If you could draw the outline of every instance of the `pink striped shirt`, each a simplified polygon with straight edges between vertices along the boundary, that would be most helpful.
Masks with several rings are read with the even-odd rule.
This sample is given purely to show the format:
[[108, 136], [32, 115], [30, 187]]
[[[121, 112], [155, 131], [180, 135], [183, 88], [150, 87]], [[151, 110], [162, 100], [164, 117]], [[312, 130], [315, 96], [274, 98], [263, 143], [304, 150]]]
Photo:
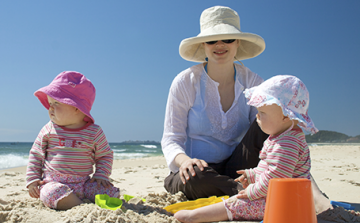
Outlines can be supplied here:
[[273, 178], [305, 178], [310, 179], [310, 169], [311, 167], [310, 152], [306, 142], [304, 133], [299, 128], [280, 135], [276, 137], [270, 136], [264, 143], [264, 145], [259, 155], [260, 161], [256, 168], [245, 170], [250, 185], [246, 188], [246, 192], [250, 200], [254, 200], [259, 198], [266, 197], [267, 192], [268, 190], [269, 180]]
[[29, 162], [27, 167], [26, 180], [26, 187], [33, 182], [42, 179], [43, 172], [50, 171], [55, 171], [66, 174], [70, 174], [83, 176], [87, 176], [93, 173], [93, 166], [95, 163], [95, 172], [93, 176], [95, 178], [108, 180], [111, 173], [113, 160], [113, 153], [100, 126], [90, 123], [80, 129], [70, 129], [59, 126], [50, 121], [42, 128], [35, 141], [30, 151], [29, 158]]

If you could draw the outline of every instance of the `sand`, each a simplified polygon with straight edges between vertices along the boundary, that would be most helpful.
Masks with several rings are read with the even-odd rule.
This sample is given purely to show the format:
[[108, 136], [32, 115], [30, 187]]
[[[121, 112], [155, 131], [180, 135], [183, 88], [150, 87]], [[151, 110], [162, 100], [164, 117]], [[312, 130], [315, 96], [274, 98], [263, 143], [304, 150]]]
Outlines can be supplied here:
[[[38, 223], [57, 222], [65, 223], [79, 222], [179, 222], [172, 215], [164, 210], [165, 206], [186, 200], [185, 196], [181, 193], [173, 195], [167, 193], [163, 187], [163, 182], [169, 171], [163, 156], [128, 160], [118, 160], [114, 162], [111, 178], [112, 183], [121, 189], [121, 194], [127, 194], [145, 198], [147, 202], [143, 202], [139, 199], [133, 199], [124, 203], [122, 208], [115, 211], [103, 209], [88, 201], [81, 205], [66, 211], [56, 211], [46, 207], [37, 199], [30, 198], [25, 187], [25, 175], [26, 167], [14, 168], [0, 171], [0, 222], [34, 222]], [[339, 208], [318, 213], [318, 223], [343, 222], [360, 222], [360, 216], [358, 216], [360, 209], [360, 146], [356, 145], [338, 146], [310, 146], [312, 162], [312, 174], [321, 190], [332, 200], [349, 203], [357, 209], [352, 212]]]

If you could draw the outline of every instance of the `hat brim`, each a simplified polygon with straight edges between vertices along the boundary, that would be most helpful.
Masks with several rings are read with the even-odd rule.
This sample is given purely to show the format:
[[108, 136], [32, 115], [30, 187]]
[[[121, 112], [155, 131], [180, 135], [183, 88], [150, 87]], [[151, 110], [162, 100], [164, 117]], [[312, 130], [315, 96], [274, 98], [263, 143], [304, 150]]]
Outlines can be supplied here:
[[202, 36], [200, 34], [196, 37], [188, 38], [181, 41], [179, 48], [179, 52], [181, 57], [186, 60], [196, 62], [205, 62], [206, 55], [203, 43], [210, 41], [218, 40], [231, 39], [237, 39], [241, 41], [237, 50], [236, 59], [233, 60], [242, 60], [251, 58], [255, 57], [260, 54], [265, 50], [265, 42], [263, 38], [255, 34], [249, 33], [244, 33], [240, 32], [238, 33], [218, 34]]
[[83, 107], [80, 105], [75, 101], [71, 99], [73, 97], [69, 96], [70, 97], [64, 97], [64, 91], [62, 92], [62, 96], [58, 98], [59, 91], [57, 88], [53, 88], [49, 86], [48, 86], [41, 88], [34, 93], [34, 94], [48, 111], [50, 107], [47, 96], [48, 96], [62, 103], [73, 106], [77, 108], [84, 114], [87, 116], [84, 120], [88, 122], [89, 121], [93, 123], [95, 123], [93, 118], [90, 113], [85, 111], [86, 110], [81, 108]]
[[288, 116], [291, 120], [295, 120], [299, 121], [298, 126], [302, 128], [302, 130], [306, 133], [315, 134], [319, 130], [315, 127], [313, 122], [308, 114], [302, 114], [295, 112], [290, 109], [286, 108], [283, 103], [276, 98], [271, 95], [267, 94], [267, 93], [260, 90], [259, 91], [259, 86], [256, 86], [249, 89], [245, 89], [244, 94], [248, 101], [247, 104], [254, 107], [258, 108], [266, 105], [270, 105], [274, 104], [279, 106], [282, 110], [284, 116]]

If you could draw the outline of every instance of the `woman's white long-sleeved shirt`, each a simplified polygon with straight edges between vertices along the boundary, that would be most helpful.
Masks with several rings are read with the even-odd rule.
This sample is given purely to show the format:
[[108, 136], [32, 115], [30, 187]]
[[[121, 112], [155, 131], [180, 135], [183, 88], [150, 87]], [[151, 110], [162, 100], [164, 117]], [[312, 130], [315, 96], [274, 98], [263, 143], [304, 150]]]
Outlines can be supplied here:
[[192, 158], [202, 159], [209, 163], [218, 163], [228, 158], [232, 153], [247, 131], [250, 125], [255, 118], [257, 112], [256, 108], [247, 105], [243, 92], [246, 88], [250, 88], [258, 85], [263, 82], [262, 78], [245, 67], [241, 65], [234, 63], [236, 72], [234, 90], [235, 88], [235, 99], [230, 109], [225, 113], [222, 109], [218, 88], [219, 84], [210, 78], [204, 69], [203, 63], [191, 67], [183, 71], [175, 77], [170, 89], [166, 108], [163, 137], [161, 143], [163, 152], [170, 171], [177, 172], [178, 168], [175, 164], [174, 159], [178, 154], [183, 153]]

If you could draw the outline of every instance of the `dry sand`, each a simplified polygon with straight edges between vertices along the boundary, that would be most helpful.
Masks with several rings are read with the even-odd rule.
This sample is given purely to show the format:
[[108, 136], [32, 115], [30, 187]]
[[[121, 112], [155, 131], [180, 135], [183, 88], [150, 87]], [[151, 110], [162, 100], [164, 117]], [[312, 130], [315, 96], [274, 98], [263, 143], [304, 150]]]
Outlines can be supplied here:
[[[14, 168], [0, 171], [0, 222], [34, 222], [38, 223], [57, 222], [64, 222], [68, 223], [79, 222], [178, 222], [162, 208], [168, 205], [187, 200], [181, 192], [175, 195], [168, 194], [163, 187], [163, 182], [168, 173], [168, 169], [163, 156], [147, 158], [128, 160], [115, 160], [111, 177], [113, 184], [121, 189], [121, 194], [128, 194], [142, 197], [147, 199], [145, 203], [137, 199], [132, 199], [128, 203], [124, 202], [123, 208], [116, 211], [102, 209], [96, 205], [87, 201], [83, 204], [66, 211], [57, 211], [47, 208], [37, 199], [30, 198], [25, 187], [25, 167]], [[360, 210], [360, 146], [356, 145], [338, 146], [311, 146], [312, 174], [321, 190], [332, 200], [350, 203], [356, 208], [358, 214]], [[360, 222], [360, 217], [340, 208], [319, 213], [318, 218], [318, 223], [341, 222]]]

